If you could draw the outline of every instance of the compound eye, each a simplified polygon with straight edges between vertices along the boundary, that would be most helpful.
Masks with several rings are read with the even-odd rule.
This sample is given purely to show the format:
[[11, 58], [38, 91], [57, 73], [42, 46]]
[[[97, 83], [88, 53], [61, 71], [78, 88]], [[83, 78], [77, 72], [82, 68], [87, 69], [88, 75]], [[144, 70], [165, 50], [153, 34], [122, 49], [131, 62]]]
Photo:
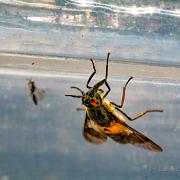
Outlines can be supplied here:
[[94, 100], [91, 100], [90, 104], [95, 107], [99, 106], [98, 105], [98, 101]]
[[94, 97], [94, 92], [92, 91], [89, 95], [90, 97]]

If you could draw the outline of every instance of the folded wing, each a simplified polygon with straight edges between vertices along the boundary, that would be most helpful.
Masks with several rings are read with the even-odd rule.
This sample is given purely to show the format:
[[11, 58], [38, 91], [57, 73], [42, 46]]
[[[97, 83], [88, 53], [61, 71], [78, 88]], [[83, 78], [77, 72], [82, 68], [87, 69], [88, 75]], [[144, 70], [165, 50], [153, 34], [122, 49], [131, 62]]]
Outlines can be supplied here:
[[160, 152], [162, 151], [162, 148], [151, 140], [139, 132], [129, 126], [125, 123], [120, 121], [112, 121], [109, 127], [102, 127], [98, 126], [98, 129], [111, 138], [115, 141], [121, 144], [126, 144], [128, 143], [145, 149], [153, 151]]
[[93, 144], [101, 144], [107, 141], [107, 137], [104, 133], [99, 130], [92, 120], [91, 121], [89, 117], [86, 112], [85, 122], [84, 125], [83, 134], [86, 140]]

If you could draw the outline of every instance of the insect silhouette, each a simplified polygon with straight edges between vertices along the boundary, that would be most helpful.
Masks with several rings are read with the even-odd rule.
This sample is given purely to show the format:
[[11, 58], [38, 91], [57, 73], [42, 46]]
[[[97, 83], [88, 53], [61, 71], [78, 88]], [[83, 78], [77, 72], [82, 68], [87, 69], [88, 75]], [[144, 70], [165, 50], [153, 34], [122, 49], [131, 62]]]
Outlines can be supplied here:
[[[127, 81], [124, 86], [120, 106], [113, 102], [109, 102], [106, 98], [111, 89], [107, 81], [108, 73], [108, 64], [110, 53], [108, 53], [106, 63], [106, 71], [105, 78], [97, 83], [92, 87], [89, 85], [91, 80], [96, 73], [95, 65], [93, 59], [91, 59], [92, 64], [94, 72], [90, 76], [86, 84], [87, 92], [82, 91], [80, 88], [74, 86], [70, 87], [79, 91], [82, 95], [64, 95], [69, 96], [75, 98], [82, 98], [82, 103], [85, 107], [85, 111], [86, 111], [84, 127], [83, 134], [86, 140], [94, 144], [101, 144], [106, 142], [108, 136], [115, 141], [121, 144], [127, 144], [127, 143], [146, 149], [157, 152], [161, 152], [162, 148], [147, 137], [141, 133], [137, 131], [125, 123], [125, 118], [131, 121], [134, 121], [148, 113], [153, 112], [163, 112], [163, 110], [147, 110], [132, 118], [128, 115], [122, 110], [125, 100], [126, 88], [128, 84], [134, 77], [130, 77]], [[104, 83], [108, 90], [105, 92], [100, 88]]]
[[30, 93], [29, 96], [30, 101], [31, 101], [36, 105], [38, 105], [38, 101], [42, 99], [45, 95], [45, 90], [43, 90], [36, 87], [38, 86], [36, 86], [34, 81], [30, 79], [29, 81], [28, 79], [28, 85]]

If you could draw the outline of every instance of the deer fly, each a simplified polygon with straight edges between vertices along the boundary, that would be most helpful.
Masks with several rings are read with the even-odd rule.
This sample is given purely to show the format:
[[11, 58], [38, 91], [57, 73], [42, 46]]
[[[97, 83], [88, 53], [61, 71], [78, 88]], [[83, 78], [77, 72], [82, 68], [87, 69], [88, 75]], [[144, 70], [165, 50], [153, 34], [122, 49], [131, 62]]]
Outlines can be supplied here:
[[30, 101], [34, 103], [36, 105], [38, 105], [38, 101], [42, 99], [45, 95], [45, 90], [43, 90], [36, 87], [38, 86], [36, 86], [34, 81], [31, 79], [29, 80], [28, 81], [28, 85], [30, 93], [29, 96]]
[[[82, 95], [64, 95], [69, 96], [75, 98], [81, 98], [82, 103], [85, 107], [85, 111], [86, 111], [84, 127], [83, 134], [86, 140], [94, 144], [100, 144], [105, 143], [108, 137], [121, 144], [127, 144], [127, 143], [146, 149], [157, 152], [161, 152], [162, 148], [147, 137], [141, 133], [137, 131], [125, 123], [125, 118], [131, 121], [134, 121], [148, 113], [153, 112], [163, 112], [163, 110], [147, 110], [139, 114], [133, 118], [131, 117], [122, 110], [125, 100], [126, 88], [128, 84], [134, 77], [130, 77], [124, 85], [123, 90], [121, 101], [119, 105], [113, 102], [109, 102], [106, 97], [109, 93], [111, 89], [107, 81], [108, 73], [108, 64], [110, 53], [108, 53], [106, 63], [106, 71], [105, 78], [97, 83], [93, 86], [89, 85], [91, 80], [96, 73], [95, 65], [93, 59], [91, 59], [92, 64], [94, 72], [90, 76], [86, 84], [87, 92], [82, 91], [80, 88], [74, 86], [70, 87], [79, 91]], [[104, 83], [108, 90], [105, 92], [100, 88]]]

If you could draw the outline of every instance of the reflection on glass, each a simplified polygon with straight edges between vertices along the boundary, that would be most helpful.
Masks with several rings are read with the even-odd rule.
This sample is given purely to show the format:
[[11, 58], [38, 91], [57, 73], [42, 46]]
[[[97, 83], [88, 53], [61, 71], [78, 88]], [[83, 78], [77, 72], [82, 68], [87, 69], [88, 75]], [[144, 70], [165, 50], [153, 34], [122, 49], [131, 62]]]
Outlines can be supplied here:
[[109, 51], [114, 52], [112, 59], [118, 61], [123, 61], [140, 62], [162, 64], [179, 64], [179, 43], [180, 35], [179, 31], [180, 19], [180, 2], [167, 2], [163, 1], [163, 3], [157, 2], [136, 0], [131, 3], [131, 1], [121, 1], [117, 0], [113, 1], [99, 0], [90, 1], [82, 0], [60, 0], [54, 1], [44, 0], [34, 1], [24, 0], [14, 1], [16, 0], [6, 1], [0, 0], [0, 53], [8, 53], [38, 55], [74, 57], [83, 58], [94, 57], [98, 59], [103, 59], [103, 55], [105, 51]]

